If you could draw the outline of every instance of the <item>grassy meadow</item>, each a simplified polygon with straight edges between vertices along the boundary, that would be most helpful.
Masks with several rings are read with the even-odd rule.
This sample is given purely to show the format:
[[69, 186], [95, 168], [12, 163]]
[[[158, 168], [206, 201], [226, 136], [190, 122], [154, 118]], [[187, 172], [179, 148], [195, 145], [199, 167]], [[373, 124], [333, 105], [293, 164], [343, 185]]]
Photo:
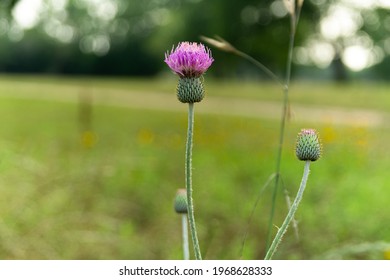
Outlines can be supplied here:
[[[173, 210], [173, 201], [177, 188], [184, 188], [184, 155], [187, 120], [186, 105], [177, 102], [174, 92], [177, 80], [173, 79], [144, 80], [96, 78], [72, 78], [25, 76], [0, 76], [0, 259], [182, 259], [180, 218]], [[324, 157], [311, 165], [311, 175], [296, 217], [299, 229], [299, 240], [290, 227], [274, 259], [390, 259], [390, 128], [388, 124], [390, 107], [389, 84], [331, 84], [298, 82], [292, 85], [290, 96], [292, 118], [287, 124], [282, 166], [282, 182], [278, 195], [274, 233], [281, 224], [287, 211], [284, 192], [288, 191], [292, 200], [300, 183], [304, 163], [297, 160], [294, 153], [295, 138], [300, 129], [306, 127], [316, 128], [322, 137]], [[254, 208], [260, 190], [274, 171], [279, 133], [279, 110], [271, 117], [255, 111], [249, 115], [229, 114], [216, 101], [232, 100], [281, 105], [281, 90], [269, 83], [206, 80], [207, 94], [205, 100], [195, 106], [195, 128], [193, 158], [193, 179], [195, 212], [201, 249], [205, 259], [263, 259], [272, 192], [270, 188], [265, 190]], [[301, 112], [295, 108], [362, 113], [379, 116], [381, 121], [371, 125], [370, 119], [336, 123], [325, 118], [308, 115], [293, 118]], [[242, 251], [244, 235], [247, 240]], [[213, 105], [207, 107], [208, 98]]]

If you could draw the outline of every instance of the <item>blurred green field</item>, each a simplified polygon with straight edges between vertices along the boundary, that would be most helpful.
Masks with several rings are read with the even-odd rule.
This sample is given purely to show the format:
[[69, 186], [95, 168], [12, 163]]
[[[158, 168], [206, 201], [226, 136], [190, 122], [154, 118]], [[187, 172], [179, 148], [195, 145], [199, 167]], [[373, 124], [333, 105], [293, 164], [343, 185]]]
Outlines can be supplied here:
[[[177, 188], [184, 188], [184, 153], [187, 122], [186, 105], [179, 105], [174, 96], [176, 79], [145, 80], [19, 76], [0, 76], [0, 259], [181, 259], [181, 231], [180, 218], [173, 210], [173, 199]], [[340, 125], [307, 117], [307, 122], [293, 118], [287, 125], [282, 167], [282, 183], [293, 199], [302, 175], [303, 163], [295, 160], [294, 145], [297, 132], [303, 127], [313, 127], [319, 131], [323, 139], [324, 157], [312, 165], [308, 185], [296, 217], [299, 223], [299, 241], [289, 229], [276, 255], [275, 259], [390, 259], [390, 192], [389, 153], [390, 133], [387, 114], [390, 110], [389, 84], [360, 84], [344, 85], [300, 82], [291, 86], [291, 108], [297, 105], [309, 107], [324, 106], [377, 112], [385, 119], [378, 125], [372, 126], [368, 123]], [[248, 227], [248, 221], [259, 191], [274, 171], [279, 128], [279, 121], [274, 118], [219, 114], [224, 109], [216, 106], [214, 113], [196, 112], [193, 167], [194, 201], [201, 248], [205, 259], [263, 259], [272, 191], [268, 189], [261, 198]], [[236, 98], [252, 101], [281, 102], [281, 91], [270, 83], [211, 81], [206, 84], [209, 97]], [[135, 92], [152, 103], [155, 96], [166, 99], [167, 110], [135, 105], [133, 98], [125, 104], [127, 92]], [[84, 95], [92, 99], [91, 132], [85, 133], [85, 116], [80, 118], [80, 101]], [[283, 189], [280, 188], [277, 202], [275, 228], [281, 224], [287, 211]], [[183, 110], [170, 110], [170, 103], [182, 106]], [[242, 257], [240, 253], [245, 234], [247, 238]], [[111, 103], [114, 96], [124, 104]], [[194, 109], [207, 105], [207, 98]]]

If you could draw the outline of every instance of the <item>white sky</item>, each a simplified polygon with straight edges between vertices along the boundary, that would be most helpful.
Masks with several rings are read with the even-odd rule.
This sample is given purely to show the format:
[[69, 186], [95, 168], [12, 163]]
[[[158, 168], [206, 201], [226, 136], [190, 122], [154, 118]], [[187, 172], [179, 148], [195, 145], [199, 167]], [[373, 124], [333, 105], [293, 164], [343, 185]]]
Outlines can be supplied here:
[[338, 42], [341, 37], [345, 44], [345, 48], [341, 54], [341, 58], [344, 64], [352, 71], [360, 71], [382, 61], [384, 54], [383, 50], [374, 46], [374, 44], [367, 34], [358, 31], [364, 22], [360, 12], [361, 9], [371, 9], [377, 7], [390, 8], [390, 0], [341, 0], [333, 5], [322, 19], [320, 23], [320, 31], [322, 38], [317, 35], [306, 45], [306, 50], [299, 48], [295, 58], [305, 64], [310, 60], [320, 67], [327, 67], [331, 62], [336, 53], [332, 44]]
[[390, 0], [342, 0], [341, 2], [360, 8], [370, 8], [377, 7], [390, 8]]
[[12, 13], [15, 20], [18, 25], [23, 29], [28, 29], [32, 28], [39, 22], [40, 18], [40, 12], [42, 11], [43, 5], [43, 0], [20, 0], [16, 5]]

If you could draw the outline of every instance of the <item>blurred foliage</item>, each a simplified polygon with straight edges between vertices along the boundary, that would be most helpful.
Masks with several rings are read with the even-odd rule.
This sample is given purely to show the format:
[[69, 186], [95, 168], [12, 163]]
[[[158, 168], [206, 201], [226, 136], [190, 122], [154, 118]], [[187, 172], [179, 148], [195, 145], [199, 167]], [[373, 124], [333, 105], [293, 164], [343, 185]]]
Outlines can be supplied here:
[[0, 4], [1, 10], [5, 12], [6, 13], [10, 13], [10, 12], [13, 8], [15, 5], [19, 0], [4, 0], [0, 2]]
[[[131, 75], [151, 76], [167, 69], [163, 63], [164, 53], [180, 41], [199, 41], [199, 35], [210, 36], [219, 35], [241, 50], [260, 60], [278, 74], [283, 75], [286, 61], [290, 27], [287, 12], [281, 0], [249, 0], [237, 1], [215, 0], [211, 1], [199, 0], [150, 0], [146, 1], [130, 0], [42, 0], [43, 4], [39, 11], [39, 19], [33, 28], [24, 29], [17, 25], [12, 13], [24, 0], [1, 1], [2, 9], [0, 24], [0, 38], [2, 42], [0, 49], [0, 69], [4, 72], [37, 72], [70, 74]], [[309, 39], [324, 40], [319, 34], [321, 20], [338, 1], [305, 0], [296, 38], [296, 46], [305, 46]], [[388, 10], [381, 8], [361, 10], [363, 22], [355, 36], [363, 34], [368, 36], [378, 48], [384, 49], [388, 25], [380, 23], [388, 21]], [[256, 76], [260, 74], [250, 64], [232, 55], [213, 50], [216, 63], [211, 75], [222, 76]], [[329, 42], [335, 50], [334, 62], [330, 66], [336, 77], [347, 78], [347, 73], [339, 54], [351, 42], [339, 37], [336, 41]], [[371, 69], [372, 77], [388, 68], [389, 63], [382, 63]], [[295, 71], [309, 76], [311, 71]], [[389, 61], [383, 56], [383, 62]]]
[[[118, 79], [44, 78], [36, 77], [0, 77], [0, 117], [2, 121], [0, 128], [0, 259], [178, 259], [182, 258], [180, 217], [174, 212], [173, 201], [177, 189], [183, 186], [186, 119], [185, 106], [181, 111], [169, 110], [171, 102], [180, 106], [171, 90], [157, 95], [165, 97], [167, 107], [162, 111], [145, 109], [128, 96], [135, 92], [140, 100], [150, 99], [156, 89], [167, 87], [168, 81]], [[320, 131], [324, 148], [324, 157], [312, 165], [310, 181], [297, 214], [300, 237], [298, 242], [291, 230], [286, 234], [275, 259], [388, 259], [390, 236], [388, 202], [390, 176], [388, 170], [390, 162], [388, 147], [390, 137], [386, 116], [381, 126], [364, 126], [358, 119], [354, 124], [338, 126], [327, 119], [309, 122]], [[196, 119], [194, 145], [194, 198], [202, 252], [206, 259], [263, 259], [268, 213], [272, 192], [268, 189], [262, 195], [249, 225], [248, 221], [259, 191], [272, 172], [277, 145], [277, 121], [267, 118], [220, 115], [221, 103], [208, 103], [214, 114], [198, 112]], [[293, 104], [303, 103], [309, 108], [341, 106], [338, 98], [351, 109], [360, 109], [364, 103], [373, 111], [380, 113], [389, 112], [390, 106], [387, 87], [364, 83], [353, 85], [301, 84], [294, 84]], [[208, 86], [213, 95], [234, 97], [249, 101], [265, 101], [275, 97], [280, 88], [266, 83], [259, 88], [258, 83], [240, 82], [216, 83], [209, 79]], [[294, 147], [297, 132], [310, 121], [301, 122], [289, 122], [282, 168], [283, 185], [293, 197], [301, 179], [303, 164], [295, 158]], [[93, 146], [86, 146], [80, 128], [84, 127], [79, 118], [79, 95], [88, 93], [94, 98], [94, 109], [91, 123], [97, 140]], [[280, 225], [288, 209], [281, 193], [277, 205], [275, 225]], [[243, 237], [247, 234], [246, 246], [240, 256]], [[161, 102], [152, 98], [151, 104]]]

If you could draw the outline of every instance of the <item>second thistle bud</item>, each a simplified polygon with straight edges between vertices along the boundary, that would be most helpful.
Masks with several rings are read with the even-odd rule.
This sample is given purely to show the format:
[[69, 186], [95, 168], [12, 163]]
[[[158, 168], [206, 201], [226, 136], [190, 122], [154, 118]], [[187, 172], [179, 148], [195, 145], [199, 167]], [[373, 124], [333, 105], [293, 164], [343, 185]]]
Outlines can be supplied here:
[[195, 77], [188, 78], [186, 77], [182, 77], [184, 78], [180, 78], [178, 83], [177, 90], [177, 96], [180, 102], [185, 103], [193, 103], [200, 102], [204, 97], [205, 93], [203, 85], [201, 78]]
[[317, 133], [315, 129], [302, 129], [298, 135], [297, 139], [296, 148], [296, 155], [299, 160], [306, 161], [315, 161], [319, 159], [321, 155], [321, 146], [319, 138]]
[[178, 189], [178, 190], [175, 197], [174, 206], [175, 211], [180, 214], [185, 214], [188, 212], [187, 207], [187, 194], [186, 189]]

